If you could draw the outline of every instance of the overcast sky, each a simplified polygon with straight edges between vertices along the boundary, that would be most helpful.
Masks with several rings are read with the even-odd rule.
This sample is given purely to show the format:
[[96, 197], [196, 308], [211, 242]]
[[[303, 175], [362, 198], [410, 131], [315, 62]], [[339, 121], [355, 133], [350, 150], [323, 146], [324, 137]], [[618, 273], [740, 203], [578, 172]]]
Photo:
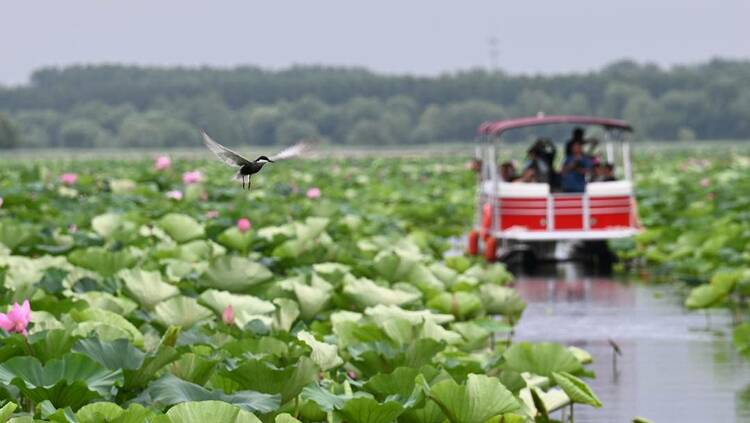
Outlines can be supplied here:
[[26, 82], [31, 71], [42, 66], [108, 62], [157, 65], [226, 65], [251, 64], [274, 68], [298, 64], [358, 65], [385, 72], [433, 75], [443, 72], [491, 65], [489, 38], [498, 37], [498, 67], [513, 73], [550, 73], [593, 70], [622, 57], [665, 65], [700, 62], [713, 57], [750, 58], [750, 0], [558, 0], [536, 1], [500, 0], [489, 1], [393, 0], [362, 1], [338, 0], [195, 1], [191, 0], [62, 0], [52, 1], [22, 0], [3, 2], [0, 29], [0, 83], [11, 84]]

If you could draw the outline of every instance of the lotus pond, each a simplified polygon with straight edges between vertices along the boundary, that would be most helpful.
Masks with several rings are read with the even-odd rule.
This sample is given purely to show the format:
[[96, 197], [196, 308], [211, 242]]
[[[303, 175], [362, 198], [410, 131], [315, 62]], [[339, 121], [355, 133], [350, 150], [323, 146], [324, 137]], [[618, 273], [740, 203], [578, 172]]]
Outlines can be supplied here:
[[[570, 409], [602, 406], [590, 384], [595, 377], [589, 352], [564, 343], [515, 339], [516, 326], [524, 320], [525, 303], [514, 287], [514, 277], [503, 267], [460, 255], [446, 257], [451, 238], [465, 234], [473, 216], [474, 175], [459, 161], [433, 158], [399, 159], [312, 160], [279, 164], [254, 177], [250, 192], [231, 182], [229, 172], [207, 160], [84, 160], [4, 161], [0, 169], [0, 301], [9, 312], [0, 316], [0, 418], [12, 421], [106, 422], [298, 422], [527, 422], [571, 418]], [[730, 190], [742, 178], [750, 186], [743, 157], [738, 155], [731, 166], [712, 164], [693, 174], [675, 175], [667, 168], [644, 172], [641, 209], [648, 230], [636, 240], [616, 246], [625, 258], [646, 262], [662, 274], [672, 274], [721, 292], [709, 307], [741, 303], [747, 242], [735, 241], [749, 233], [738, 198], [731, 197], [732, 206], [711, 206], [709, 212], [693, 203], [725, 204], [720, 190], [709, 200], [701, 182], [705, 178]], [[695, 209], [704, 210], [701, 226], [722, 218], [746, 229], [726, 231], [730, 240], [692, 260], [673, 251], [683, 233], [700, 232], [706, 227], [689, 226]], [[740, 348], [750, 332], [739, 327], [735, 334]], [[683, 165], [684, 159], [671, 159], [671, 170]], [[737, 253], [724, 262], [727, 244]], [[678, 199], [687, 186], [692, 201]], [[691, 238], [692, 246], [706, 244]]]

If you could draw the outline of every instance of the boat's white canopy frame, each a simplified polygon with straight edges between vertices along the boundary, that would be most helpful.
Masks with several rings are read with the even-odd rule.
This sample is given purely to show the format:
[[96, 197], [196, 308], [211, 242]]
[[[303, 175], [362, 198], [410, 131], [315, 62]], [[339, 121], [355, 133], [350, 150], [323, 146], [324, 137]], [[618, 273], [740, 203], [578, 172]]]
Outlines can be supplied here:
[[[480, 129], [475, 149], [475, 157], [481, 164], [477, 194], [475, 228], [479, 230], [482, 220], [482, 212], [485, 205], [491, 202], [492, 218], [489, 234], [500, 240], [544, 241], [561, 240], [599, 240], [631, 237], [639, 232], [637, 220], [632, 227], [604, 230], [591, 230], [588, 226], [588, 193], [583, 194], [585, 229], [581, 230], [555, 230], [549, 227], [547, 231], [529, 231], [522, 228], [515, 230], [511, 228], [500, 231], [499, 190], [501, 183], [498, 167], [503, 156], [507, 156], [503, 148], [502, 133], [515, 127], [514, 126], [502, 129], [496, 134]], [[631, 127], [623, 122], [618, 126], [581, 121], [573, 119], [564, 120], [571, 117], [542, 117], [537, 118], [544, 122], [539, 124], [572, 124], [578, 126], [601, 126], [604, 130], [604, 138], [599, 146], [603, 151], [606, 162], [613, 164], [619, 181], [627, 181], [632, 195]], [[520, 125], [517, 127], [528, 127], [536, 125], [533, 118], [524, 118], [533, 123]], [[553, 201], [555, 196], [562, 196], [566, 194], [551, 194], [546, 195]], [[558, 122], [554, 118], [563, 118]], [[500, 127], [505, 122], [500, 121]], [[586, 118], [594, 120], [598, 118]], [[486, 189], [489, 184], [490, 190]]]

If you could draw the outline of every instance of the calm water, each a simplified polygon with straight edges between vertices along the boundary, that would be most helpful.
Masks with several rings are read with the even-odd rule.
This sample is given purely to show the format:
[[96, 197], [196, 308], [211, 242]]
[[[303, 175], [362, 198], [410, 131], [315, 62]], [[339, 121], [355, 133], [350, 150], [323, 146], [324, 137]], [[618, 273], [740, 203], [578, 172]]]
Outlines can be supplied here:
[[[718, 310], [711, 313], [709, 327], [704, 313], [688, 313], [681, 307], [682, 298], [676, 285], [653, 286], [604, 278], [583, 276], [574, 264], [561, 264], [548, 275], [541, 277], [519, 277], [517, 288], [529, 304], [517, 329], [517, 340], [549, 340], [582, 347], [593, 355], [594, 363], [588, 367], [596, 372], [597, 378], [589, 382], [605, 406], [600, 409], [576, 405], [575, 422], [629, 422], [637, 415], [658, 422], [750, 422], [750, 365], [732, 349], [729, 328], [730, 316], [724, 311]], [[607, 339], [613, 339], [621, 347], [622, 355], [617, 361], [617, 371], [613, 369], [613, 351]]]

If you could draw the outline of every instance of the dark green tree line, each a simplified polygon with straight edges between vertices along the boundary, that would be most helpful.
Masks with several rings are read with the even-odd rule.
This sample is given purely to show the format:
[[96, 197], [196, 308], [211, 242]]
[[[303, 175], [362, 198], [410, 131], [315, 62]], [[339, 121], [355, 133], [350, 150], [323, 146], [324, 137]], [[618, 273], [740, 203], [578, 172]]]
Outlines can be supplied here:
[[355, 68], [295, 67], [276, 72], [248, 66], [231, 69], [193, 68], [155, 68], [120, 66], [80, 66], [42, 69], [34, 72], [28, 85], [0, 88], [0, 125], [6, 133], [0, 143], [1, 147], [166, 147], [196, 145], [196, 128], [201, 127], [228, 143], [285, 144], [302, 137], [320, 137], [334, 143], [384, 145], [471, 140], [479, 123], [486, 120], [532, 115], [541, 111], [550, 114], [592, 114], [627, 119], [637, 128], [640, 138], [663, 139], [750, 139], [750, 61], [714, 60], [708, 63], [667, 69], [623, 60], [592, 73], [543, 76], [526, 76], [476, 70], [434, 77], [386, 76]]

